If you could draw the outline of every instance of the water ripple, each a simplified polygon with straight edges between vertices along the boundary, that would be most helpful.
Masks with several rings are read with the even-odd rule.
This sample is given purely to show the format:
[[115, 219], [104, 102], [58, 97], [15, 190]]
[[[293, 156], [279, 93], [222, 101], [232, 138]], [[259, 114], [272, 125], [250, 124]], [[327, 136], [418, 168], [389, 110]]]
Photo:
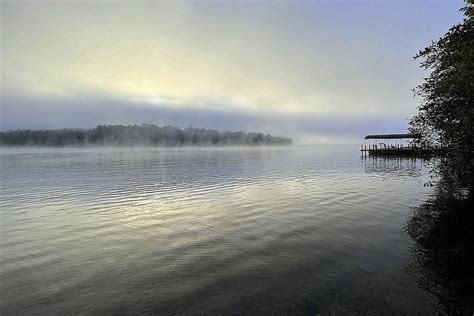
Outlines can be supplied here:
[[[404, 270], [409, 241], [401, 230], [410, 208], [418, 204], [430, 191], [422, 185], [427, 178], [420, 162], [412, 160], [361, 160], [355, 148], [294, 147], [290, 148], [106, 149], [33, 149], [1, 150], [0, 155], [0, 183], [1, 249], [0, 266], [1, 298], [0, 313], [112, 313], [163, 313], [292, 312], [304, 310], [310, 300], [322, 312], [361, 310], [406, 313], [414, 310], [433, 312], [434, 301], [424, 290], [417, 288]], [[358, 281], [365, 290], [361, 292], [355, 285]]]

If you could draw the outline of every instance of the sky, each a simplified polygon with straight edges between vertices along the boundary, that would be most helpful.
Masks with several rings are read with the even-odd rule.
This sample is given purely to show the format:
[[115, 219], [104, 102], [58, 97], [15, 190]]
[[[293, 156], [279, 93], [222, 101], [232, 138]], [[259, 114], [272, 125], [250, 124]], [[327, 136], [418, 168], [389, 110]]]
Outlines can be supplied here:
[[416, 53], [444, 34], [452, 26], [463, 19], [459, 9], [464, 5], [461, 0], [409, 0], [243, 1], [2, 1], [0, 5], [1, 15], [1, 88], [0, 129], [37, 128], [89, 128], [101, 124], [152, 124], [202, 127], [223, 130], [255, 131], [292, 137], [297, 144], [359, 143], [364, 134], [406, 132], [408, 118], [415, 114], [420, 100], [413, 97], [412, 89], [428, 75], [413, 58]]

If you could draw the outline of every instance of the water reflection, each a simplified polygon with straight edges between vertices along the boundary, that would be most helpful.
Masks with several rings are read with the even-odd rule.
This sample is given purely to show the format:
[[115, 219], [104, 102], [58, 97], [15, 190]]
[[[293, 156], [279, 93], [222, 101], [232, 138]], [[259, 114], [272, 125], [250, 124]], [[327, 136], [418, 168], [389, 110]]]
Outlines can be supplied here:
[[398, 176], [406, 176], [417, 177], [422, 175], [422, 167], [425, 162], [425, 160], [407, 157], [399, 157], [377, 156], [365, 156], [361, 156], [364, 167], [364, 171], [367, 173], [390, 174]]
[[[406, 224], [406, 231], [413, 241], [410, 251], [409, 273], [413, 276], [419, 287], [429, 292], [436, 298], [439, 310], [450, 315], [472, 315], [474, 311], [474, 261], [474, 210], [473, 199], [466, 199], [465, 193], [461, 190], [455, 190], [456, 186], [448, 180], [452, 178], [448, 175], [439, 178], [436, 182], [436, 188], [430, 199], [414, 209]], [[402, 157], [362, 156], [361, 159], [366, 173], [384, 175], [417, 177], [422, 175], [422, 169], [429, 166], [432, 168], [438, 166], [439, 161]], [[433, 182], [424, 183], [432, 186]]]
[[289, 148], [91, 149], [25, 149], [0, 152], [0, 216], [1, 220], [0, 257], [0, 314], [70, 314], [79, 312], [94, 314], [128, 313], [173, 314], [394, 314], [435, 314], [435, 297], [415, 283], [406, 270], [411, 240], [402, 231], [411, 208], [426, 200], [426, 170], [419, 160], [371, 158], [361, 162], [354, 148], [302, 147]]
[[406, 229], [409, 235], [415, 242], [411, 250], [411, 258], [410, 271], [414, 276], [420, 286], [436, 296], [440, 308], [450, 315], [454, 314], [471, 315], [474, 311], [474, 227], [473, 200], [461, 200], [451, 192], [439, 187], [433, 198], [415, 209], [412, 216], [408, 221]]

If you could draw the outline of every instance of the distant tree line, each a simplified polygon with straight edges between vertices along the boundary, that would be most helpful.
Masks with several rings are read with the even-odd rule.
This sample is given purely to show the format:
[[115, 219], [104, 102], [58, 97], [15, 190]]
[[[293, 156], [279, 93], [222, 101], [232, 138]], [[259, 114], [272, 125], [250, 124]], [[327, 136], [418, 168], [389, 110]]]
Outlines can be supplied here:
[[228, 131], [222, 132], [209, 129], [188, 127], [184, 129], [169, 125], [161, 127], [149, 124], [140, 125], [100, 125], [92, 129], [69, 129], [37, 130], [25, 129], [0, 132], [0, 145], [7, 146], [52, 146], [57, 147], [68, 146], [171, 146], [246, 145], [292, 145], [292, 139], [285, 137], [277, 137], [260, 133], [246, 132], [232, 132]]

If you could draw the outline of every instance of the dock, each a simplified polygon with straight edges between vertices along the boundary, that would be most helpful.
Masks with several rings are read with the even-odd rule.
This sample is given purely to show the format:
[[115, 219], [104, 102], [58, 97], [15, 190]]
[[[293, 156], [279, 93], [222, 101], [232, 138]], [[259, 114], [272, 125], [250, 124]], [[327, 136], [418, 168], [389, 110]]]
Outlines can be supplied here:
[[[426, 153], [427, 149], [418, 146], [414, 140], [420, 139], [422, 134], [381, 134], [379, 135], [367, 135], [365, 138], [365, 143], [361, 146], [360, 150], [364, 155], [368, 154], [373, 155], [391, 155], [408, 156], [421, 155]], [[372, 141], [372, 143], [367, 144], [367, 141]]]

